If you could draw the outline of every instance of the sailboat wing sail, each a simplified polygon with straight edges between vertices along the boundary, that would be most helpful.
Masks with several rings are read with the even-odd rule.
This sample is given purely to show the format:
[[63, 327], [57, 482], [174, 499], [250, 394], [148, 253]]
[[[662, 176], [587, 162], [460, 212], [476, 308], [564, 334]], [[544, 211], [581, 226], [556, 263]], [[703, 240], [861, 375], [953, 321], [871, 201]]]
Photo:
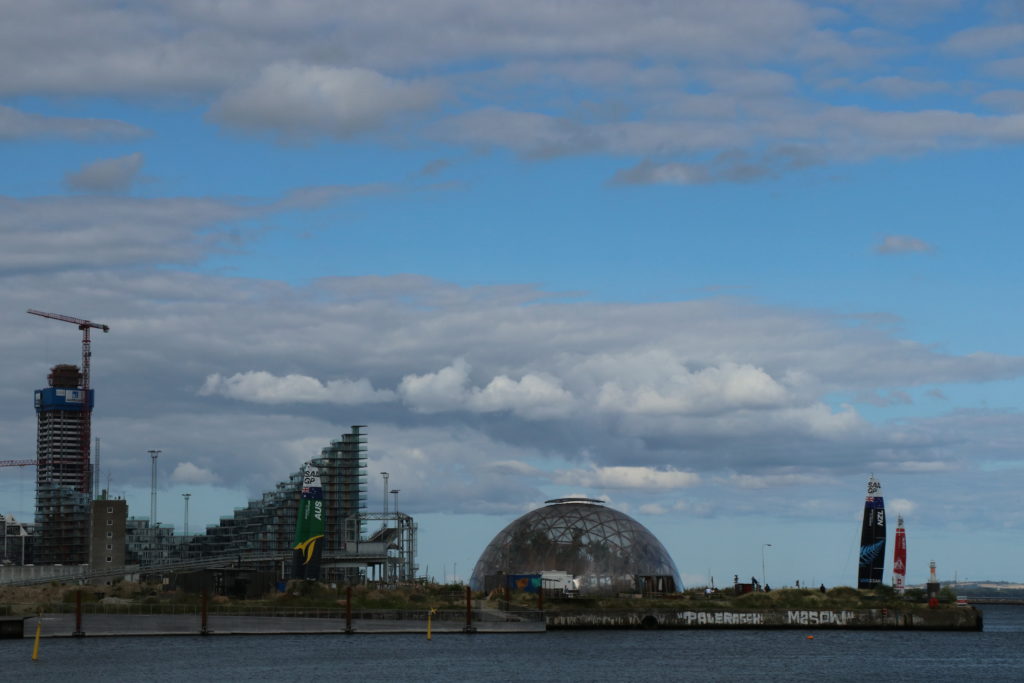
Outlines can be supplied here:
[[881, 584], [884, 571], [886, 534], [884, 503], [880, 483], [872, 476], [869, 480], [863, 518], [858, 577], [858, 589], [872, 589]]
[[296, 525], [295, 541], [293, 547], [292, 578], [311, 580], [319, 580], [320, 560], [324, 537], [324, 505], [322, 488], [319, 471], [311, 467], [305, 469]]
[[906, 538], [903, 520], [902, 516], [898, 516], [897, 528], [895, 534], [894, 545], [895, 545], [893, 562], [892, 577], [892, 584], [897, 593], [902, 595], [905, 590], [905, 581], [907, 554]]

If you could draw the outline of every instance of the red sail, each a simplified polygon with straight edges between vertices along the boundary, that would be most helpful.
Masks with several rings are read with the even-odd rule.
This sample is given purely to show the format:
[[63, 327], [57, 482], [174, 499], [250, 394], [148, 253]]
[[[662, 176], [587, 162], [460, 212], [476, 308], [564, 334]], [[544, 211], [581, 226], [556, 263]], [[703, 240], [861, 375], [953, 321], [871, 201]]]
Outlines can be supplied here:
[[895, 545], [893, 565], [893, 575], [892, 580], [893, 586], [898, 594], [903, 594], [905, 589], [906, 555], [906, 542], [904, 526], [902, 516], [899, 516], [897, 527], [895, 534]]

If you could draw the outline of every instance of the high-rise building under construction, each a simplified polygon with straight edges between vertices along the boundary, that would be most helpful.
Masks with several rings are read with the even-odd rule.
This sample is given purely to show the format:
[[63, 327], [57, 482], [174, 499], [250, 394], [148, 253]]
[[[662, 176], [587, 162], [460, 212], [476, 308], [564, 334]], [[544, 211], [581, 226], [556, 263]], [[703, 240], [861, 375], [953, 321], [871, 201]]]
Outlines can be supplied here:
[[89, 419], [94, 400], [94, 390], [82, 390], [82, 374], [76, 365], [55, 365], [48, 376], [49, 387], [35, 391], [35, 407], [37, 418], [36, 534], [34, 559], [36, 564], [79, 564], [89, 562], [89, 530], [91, 487], [91, 469], [88, 454]]
[[[360, 563], [348, 564], [338, 558], [340, 553], [358, 553], [366, 531], [367, 447], [366, 425], [353, 425], [351, 431], [332, 441], [305, 464], [317, 470], [321, 481], [325, 511], [323, 556], [331, 558], [324, 575], [332, 580], [351, 580], [358, 576]], [[304, 469], [291, 475], [288, 481], [278, 484], [275, 491], [264, 493], [261, 499], [250, 501], [246, 507], [236, 509], [231, 517], [222, 517], [219, 524], [207, 527], [206, 534], [193, 537], [184, 551], [191, 559], [247, 553], [290, 553], [293, 548]], [[410, 518], [405, 516], [410, 547], [405, 554], [412, 561], [415, 532]]]

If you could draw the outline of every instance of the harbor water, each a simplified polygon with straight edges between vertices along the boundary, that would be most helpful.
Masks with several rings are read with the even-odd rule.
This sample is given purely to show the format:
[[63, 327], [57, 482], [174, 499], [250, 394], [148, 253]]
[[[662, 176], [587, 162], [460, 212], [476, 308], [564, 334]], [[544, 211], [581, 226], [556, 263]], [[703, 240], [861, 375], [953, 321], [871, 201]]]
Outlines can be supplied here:
[[299, 680], [416, 681], [641, 681], [683, 679], [705, 681], [770, 681], [958, 680], [1024, 681], [1024, 606], [985, 606], [985, 632], [854, 631], [850, 630], [760, 630], [564, 631], [530, 634], [436, 634], [430, 641], [422, 634], [307, 635], [48, 638], [42, 641], [39, 660], [31, 661], [32, 639], [0, 641], [0, 681], [206, 681]]

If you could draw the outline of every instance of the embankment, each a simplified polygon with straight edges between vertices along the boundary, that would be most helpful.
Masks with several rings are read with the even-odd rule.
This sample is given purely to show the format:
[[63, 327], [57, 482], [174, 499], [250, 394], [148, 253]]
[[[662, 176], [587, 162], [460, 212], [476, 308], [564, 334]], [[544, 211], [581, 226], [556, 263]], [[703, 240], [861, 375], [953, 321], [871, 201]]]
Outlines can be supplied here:
[[806, 610], [796, 609], [725, 610], [699, 609], [673, 610], [583, 610], [575, 612], [562, 611], [545, 615], [548, 630], [571, 629], [706, 629], [710, 628], [805, 629], [925, 630], [946, 631], [981, 631], [983, 626], [982, 612], [968, 605], [954, 608], [929, 609], [925, 608], [897, 609]]

